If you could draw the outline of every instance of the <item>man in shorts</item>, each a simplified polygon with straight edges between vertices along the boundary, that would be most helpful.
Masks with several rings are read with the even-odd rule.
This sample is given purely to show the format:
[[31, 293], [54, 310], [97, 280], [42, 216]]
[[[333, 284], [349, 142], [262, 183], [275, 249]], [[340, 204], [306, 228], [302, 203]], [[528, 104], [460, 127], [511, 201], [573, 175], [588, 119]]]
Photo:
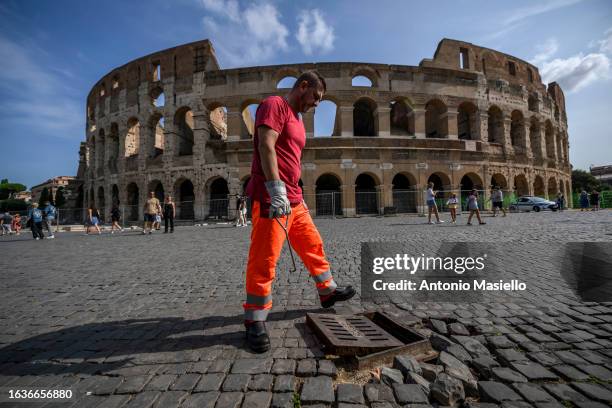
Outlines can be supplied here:
[[161, 206], [159, 200], [155, 196], [154, 192], [149, 192], [149, 196], [145, 202], [144, 207], [144, 219], [143, 234], [146, 234], [148, 229], [149, 234], [152, 234], [152, 227], [155, 220], [157, 214], [161, 212]]
[[316, 286], [321, 304], [325, 308], [333, 306], [335, 302], [349, 300], [356, 292], [351, 286], [341, 287], [336, 285], [323, 249], [323, 242], [305, 204], [298, 184], [301, 176], [301, 154], [306, 142], [305, 130], [301, 115], [319, 104], [326, 89], [325, 80], [315, 71], [309, 71], [302, 74], [286, 97], [272, 96], [263, 100], [257, 110], [255, 123], [254, 150], [250, 181], [246, 191], [252, 201], [252, 232], [246, 272], [246, 301], [244, 305], [247, 343], [254, 352], [264, 352], [270, 349], [270, 339], [264, 322], [272, 306], [272, 285], [275, 275], [275, 268], [287, 233], [292, 246], [304, 263]]
[[498, 210], [502, 212], [504, 217], [506, 216], [506, 211], [503, 207], [503, 193], [499, 186], [496, 186], [490, 198], [491, 203], [492, 201], [493, 211], [493, 216], [494, 218], [497, 214]]

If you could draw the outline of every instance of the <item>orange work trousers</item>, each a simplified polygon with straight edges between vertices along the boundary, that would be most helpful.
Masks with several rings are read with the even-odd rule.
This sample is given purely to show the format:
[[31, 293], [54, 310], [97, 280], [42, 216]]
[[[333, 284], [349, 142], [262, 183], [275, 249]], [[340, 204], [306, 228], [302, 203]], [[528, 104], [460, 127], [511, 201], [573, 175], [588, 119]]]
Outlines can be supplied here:
[[[252, 208], [252, 226], [251, 239], [246, 274], [246, 301], [243, 306], [245, 311], [245, 320], [256, 321], [265, 321], [272, 306], [272, 285], [275, 275], [276, 265], [286, 238], [285, 231], [274, 218], [261, 217], [261, 203], [254, 200]], [[323, 296], [332, 293], [337, 286], [331, 274], [329, 264], [325, 257], [322, 240], [305, 204], [303, 202], [292, 207], [292, 213], [288, 216], [277, 219], [284, 225], [286, 221], [289, 239], [294, 250], [302, 260], [314, 281], [319, 295]], [[268, 212], [264, 210], [264, 216]]]

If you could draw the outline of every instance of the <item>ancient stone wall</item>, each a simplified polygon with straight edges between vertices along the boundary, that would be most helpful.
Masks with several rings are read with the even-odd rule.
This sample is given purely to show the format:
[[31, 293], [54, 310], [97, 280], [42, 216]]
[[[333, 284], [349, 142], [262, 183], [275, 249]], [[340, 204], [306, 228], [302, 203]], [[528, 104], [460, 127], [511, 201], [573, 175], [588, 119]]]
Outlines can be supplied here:
[[[107, 212], [113, 201], [140, 207], [148, 191], [174, 195], [176, 200], [194, 203], [182, 213], [198, 218], [210, 216], [233, 216], [234, 200], [229, 199], [229, 209], [216, 210], [216, 201], [241, 193], [250, 174], [254, 106], [267, 96], [284, 94], [289, 90], [278, 87], [279, 81], [316, 68], [326, 79], [328, 89], [324, 100], [335, 105], [335, 118], [330, 136], [314, 137], [314, 111], [303, 115], [308, 141], [303, 155], [302, 184], [308, 206], [317, 211], [316, 193], [337, 191], [342, 215], [354, 216], [369, 193], [376, 213], [387, 207], [402, 207], [400, 191], [421, 191], [431, 179], [446, 191], [458, 191], [473, 186], [488, 192], [495, 184], [520, 194], [555, 195], [559, 190], [568, 194], [571, 187], [565, 99], [558, 84], [542, 85], [537, 67], [511, 56], [465, 42], [443, 39], [432, 58], [423, 60], [418, 67], [347, 62], [302, 64], [220, 69], [212, 45], [207, 39], [145, 56], [109, 72], [93, 87], [87, 99], [87, 136], [83, 154], [85, 203], [104, 201]], [[368, 84], [352, 82], [363, 76]]]

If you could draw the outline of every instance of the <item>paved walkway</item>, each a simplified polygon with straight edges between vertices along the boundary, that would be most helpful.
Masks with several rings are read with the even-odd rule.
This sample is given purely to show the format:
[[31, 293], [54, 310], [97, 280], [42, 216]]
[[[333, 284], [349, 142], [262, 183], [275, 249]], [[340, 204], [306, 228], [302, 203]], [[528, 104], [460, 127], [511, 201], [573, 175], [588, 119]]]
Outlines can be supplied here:
[[[72, 389], [72, 399], [37, 402], [4, 402], [0, 406], [149, 407], [292, 407], [299, 398], [302, 406], [385, 407], [441, 401], [439, 389], [452, 385], [452, 381], [427, 365], [421, 372], [427, 384], [393, 384], [392, 376], [383, 376], [387, 384], [337, 385], [346, 374], [324, 355], [304, 321], [306, 311], [320, 311], [312, 284], [300, 263], [297, 273], [288, 274], [290, 258], [284, 250], [274, 290], [275, 305], [269, 321], [273, 350], [258, 356], [245, 349], [242, 321], [243, 280], [250, 228], [234, 228], [226, 224], [180, 228], [173, 234], [140, 235], [136, 232], [88, 237], [78, 233], [58, 233], [55, 240], [33, 241], [29, 235], [0, 237], [0, 389], [5, 393], [12, 389]], [[356, 298], [335, 312], [349, 313], [382, 308], [398, 316], [421, 319], [420, 329], [444, 355], [437, 364], [454, 378], [459, 378], [467, 399], [505, 406], [608, 406], [612, 398], [612, 303], [581, 302], [560, 275], [540, 274], [536, 258], [533, 269], [524, 273], [534, 290], [509, 299], [486, 299], [485, 303], [461, 302], [400, 302], [375, 305]], [[426, 225], [421, 217], [402, 217], [317, 220], [338, 283], [359, 286], [361, 241], [394, 241], [412, 245], [437, 241], [522, 242], [549, 242], [551, 250], [566, 241], [612, 241], [612, 211], [512, 214], [505, 218], [486, 218], [487, 226]]]

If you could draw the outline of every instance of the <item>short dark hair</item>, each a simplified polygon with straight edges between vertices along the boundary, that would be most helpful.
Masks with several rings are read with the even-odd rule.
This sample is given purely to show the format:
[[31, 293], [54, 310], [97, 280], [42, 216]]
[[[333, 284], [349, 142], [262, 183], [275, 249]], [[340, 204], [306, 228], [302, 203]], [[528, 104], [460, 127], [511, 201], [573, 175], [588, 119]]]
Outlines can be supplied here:
[[301, 74], [296, 81], [293, 87], [295, 90], [303, 81], [307, 81], [309, 87], [319, 88], [318, 87], [320, 84], [323, 88], [323, 91], [326, 92], [326, 84], [325, 80], [318, 71], [314, 70], [310, 70]]

